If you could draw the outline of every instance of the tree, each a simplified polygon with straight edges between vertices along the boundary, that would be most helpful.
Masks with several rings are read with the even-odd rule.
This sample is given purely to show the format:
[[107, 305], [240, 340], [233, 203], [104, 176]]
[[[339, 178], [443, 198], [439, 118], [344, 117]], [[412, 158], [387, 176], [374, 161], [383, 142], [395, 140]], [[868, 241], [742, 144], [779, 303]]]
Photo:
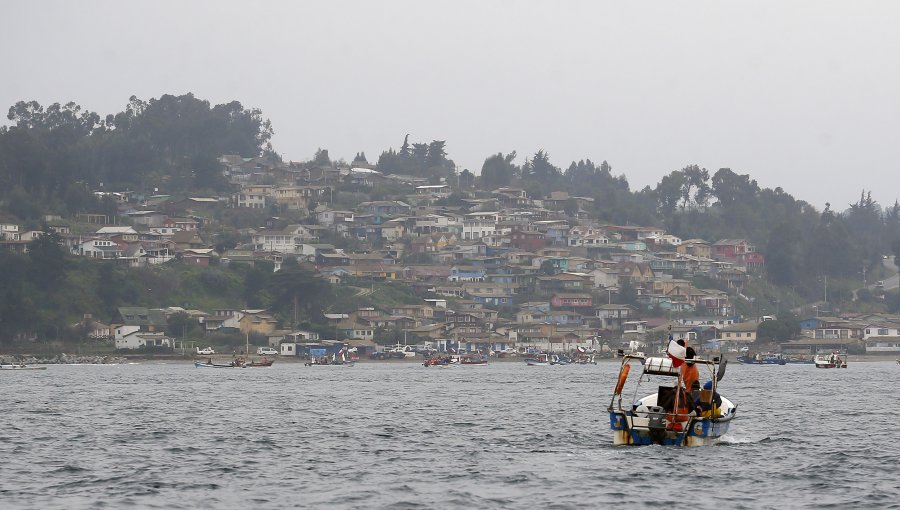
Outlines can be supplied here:
[[486, 159], [482, 167], [480, 176], [481, 186], [488, 189], [509, 186], [519, 173], [519, 169], [513, 163], [517, 153], [514, 151], [504, 156], [502, 153], [498, 153]]
[[769, 320], [761, 322], [757, 328], [757, 340], [784, 342], [799, 337], [801, 331], [799, 322], [794, 315], [786, 314], [776, 320]]
[[323, 166], [331, 166], [331, 161], [327, 149], [323, 149], [319, 148], [316, 152], [313, 162], [314, 165]]
[[40, 288], [54, 288], [58, 286], [65, 276], [66, 261], [66, 255], [61, 245], [61, 237], [46, 226], [43, 234], [29, 244], [28, 256], [30, 261], [31, 278]]
[[273, 308], [291, 318], [291, 324], [296, 324], [300, 319], [301, 315], [313, 320], [320, 316], [323, 298], [326, 293], [330, 292], [330, 286], [322, 279], [317, 277], [312, 271], [301, 265], [284, 267], [274, 274], [269, 289], [273, 297]]
[[191, 334], [198, 325], [197, 321], [191, 318], [191, 316], [187, 313], [182, 311], [168, 316], [167, 321], [166, 333], [174, 337], [178, 337], [183, 340], [187, 335]]
[[551, 260], [544, 260], [541, 264], [539, 270], [540, 273], [546, 275], [551, 275], [551, 276], [556, 274], [556, 268]]

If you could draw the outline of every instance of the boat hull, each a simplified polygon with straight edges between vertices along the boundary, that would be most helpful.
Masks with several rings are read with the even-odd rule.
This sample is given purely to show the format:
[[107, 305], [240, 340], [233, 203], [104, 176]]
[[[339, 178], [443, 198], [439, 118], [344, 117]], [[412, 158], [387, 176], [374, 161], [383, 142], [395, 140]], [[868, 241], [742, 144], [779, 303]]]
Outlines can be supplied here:
[[722, 419], [716, 421], [704, 418], [693, 418], [681, 426], [672, 428], [654, 428], [636, 423], [636, 417], [627, 412], [610, 411], [610, 427], [613, 432], [613, 445], [648, 445], [655, 444], [673, 446], [685, 446], [689, 447], [709, 445], [717, 442], [727, 433], [732, 418]]
[[736, 406], [727, 398], [721, 397], [720, 416], [714, 419], [708, 417], [681, 415], [677, 421], [661, 407], [656, 406], [657, 393], [643, 398], [635, 404], [634, 409], [609, 409], [610, 427], [613, 432], [615, 445], [643, 445], [656, 444], [674, 446], [702, 446], [716, 443], [726, 434], [737, 410]]

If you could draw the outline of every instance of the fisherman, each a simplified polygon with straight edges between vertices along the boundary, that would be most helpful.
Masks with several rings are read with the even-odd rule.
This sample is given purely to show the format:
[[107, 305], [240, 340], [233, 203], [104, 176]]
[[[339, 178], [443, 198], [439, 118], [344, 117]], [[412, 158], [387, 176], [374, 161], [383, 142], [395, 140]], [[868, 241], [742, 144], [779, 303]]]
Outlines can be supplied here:
[[703, 390], [711, 392], [711, 399], [703, 399], [703, 392], [695, 400], [694, 410], [698, 416], [707, 418], [711, 416], [718, 417], [722, 403], [721, 397], [717, 392], [713, 391], [713, 385], [711, 380], [703, 384]]
[[690, 393], [693, 389], [694, 383], [699, 381], [699, 371], [693, 360], [697, 356], [695, 351], [691, 346], [686, 348], [685, 363], [681, 368], [682, 381], [685, 389]]

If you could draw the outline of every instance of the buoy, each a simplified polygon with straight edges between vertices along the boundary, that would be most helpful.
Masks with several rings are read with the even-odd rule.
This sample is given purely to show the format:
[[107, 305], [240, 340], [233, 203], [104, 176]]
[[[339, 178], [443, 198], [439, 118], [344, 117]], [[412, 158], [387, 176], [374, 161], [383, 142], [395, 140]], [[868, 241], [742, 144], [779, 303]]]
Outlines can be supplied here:
[[621, 394], [621, 393], [630, 370], [630, 364], [625, 364], [621, 369], [617, 384], [615, 388], [614, 394]]

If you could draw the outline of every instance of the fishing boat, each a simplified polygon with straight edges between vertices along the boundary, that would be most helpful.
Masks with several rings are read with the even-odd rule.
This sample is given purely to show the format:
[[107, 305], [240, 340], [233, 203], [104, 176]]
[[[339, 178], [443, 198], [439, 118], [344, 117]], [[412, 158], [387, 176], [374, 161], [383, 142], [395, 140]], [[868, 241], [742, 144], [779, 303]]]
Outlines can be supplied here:
[[270, 367], [275, 361], [267, 358], [263, 358], [262, 360], [252, 360], [244, 365], [249, 368], [260, 367]]
[[816, 368], [847, 368], [847, 353], [833, 352], [829, 354], [820, 354], [816, 356], [814, 361]]
[[591, 364], [596, 365], [597, 363], [593, 354], [582, 354], [576, 358], [572, 362], [573, 364], [584, 365]]
[[0, 365], [0, 369], [5, 370], [45, 370], [48, 368], [45, 366], [34, 366], [23, 364], [7, 364], [5, 365]]
[[523, 360], [527, 366], [546, 366], [558, 364], [558, 356], [545, 353], [539, 353], [534, 355]]
[[[681, 371], [670, 358], [624, 355], [617, 382], [608, 409], [614, 445], [638, 445], [655, 444], [679, 446], [697, 446], [715, 443], [726, 433], [736, 413], [737, 405], [717, 393], [717, 386], [725, 372], [726, 362], [716, 358], [712, 360], [692, 359], [702, 372], [705, 368], [710, 378], [702, 390], [695, 392], [696, 396], [681, 389]], [[632, 397], [622, 397], [632, 362], [639, 362], [642, 370], [634, 387]], [[637, 399], [647, 384], [656, 385], [656, 392]]]
[[431, 366], [444, 367], [453, 365], [458, 364], [459, 360], [458, 357], [450, 356], [433, 356], [427, 359], [423, 362], [423, 366], [429, 367]]
[[755, 355], [748, 353], [747, 354], [736, 357], [737, 362], [742, 364], [759, 365], [785, 365], [787, 362], [782, 354], [772, 353], [756, 353]]
[[356, 363], [348, 358], [346, 348], [343, 348], [341, 351], [330, 356], [326, 355], [326, 349], [310, 349], [310, 360], [303, 364], [306, 366], [352, 366]]
[[487, 357], [484, 355], [473, 356], [471, 355], [465, 355], [460, 358], [459, 364], [464, 365], [487, 365]]
[[197, 368], [245, 368], [246, 365], [242, 358], [238, 358], [229, 363], [213, 363], [210, 359], [206, 362], [194, 361], [194, 366]]

